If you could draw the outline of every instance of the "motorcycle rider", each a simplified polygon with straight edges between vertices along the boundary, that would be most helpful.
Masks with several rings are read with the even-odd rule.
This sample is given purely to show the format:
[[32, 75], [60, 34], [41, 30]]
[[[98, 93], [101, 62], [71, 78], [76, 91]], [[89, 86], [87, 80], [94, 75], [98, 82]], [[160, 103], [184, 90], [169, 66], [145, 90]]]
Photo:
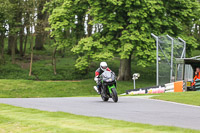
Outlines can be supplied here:
[[101, 81], [98, 79], [100, 79], [100, 75], [105, 71], [111, 71], [108, 67], [106, 62], [101, 62], [100, 65], [100, 67], [96, 70], [95, 74], [95, 78], [94, 79], [97, 84], [97, 86], [94, 86], [94, 88], [97, 92], [99, 95], [100, 93]]

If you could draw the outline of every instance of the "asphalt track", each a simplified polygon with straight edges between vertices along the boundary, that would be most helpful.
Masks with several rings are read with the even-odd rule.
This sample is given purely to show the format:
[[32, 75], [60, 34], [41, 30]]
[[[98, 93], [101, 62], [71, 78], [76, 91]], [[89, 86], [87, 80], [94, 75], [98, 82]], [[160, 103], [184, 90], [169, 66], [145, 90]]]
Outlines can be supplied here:
[[119, 97], [119, 103], [114, 103], [111, 99], [107, 102], [103, 102], [100, 97], [69, 97], [67, 98], [0, 98], [0, 103], [8, 104], [21, 107], [38, 109], [48, 111], [59, 111], [71, 113], [81, 115], [102, 117], [139, 123], [143, 123], [155, 125], [161, 125], [174, 126], [178, 127], [196, 129], [200, 130], [200, 107], [174, 103], [170, 102], [166, 102], [157, 100], [152, 100], [147, 98], [135, 97]]

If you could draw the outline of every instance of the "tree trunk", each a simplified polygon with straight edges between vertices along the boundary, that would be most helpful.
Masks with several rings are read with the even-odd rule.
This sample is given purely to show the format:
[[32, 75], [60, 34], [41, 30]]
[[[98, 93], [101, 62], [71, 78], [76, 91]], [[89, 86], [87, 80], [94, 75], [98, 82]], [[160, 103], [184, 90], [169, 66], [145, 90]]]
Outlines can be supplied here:
[[121, 81], [126, 81], [131, 79], [132, 78], [131, 73], [131, 56], [129, 56], [129, 59], [121, 59], [120, 61], [120, 65], [118, 77], [117, 79]]
[[[11, 55], [12, 59], [12, 63], [15, 64], [15, 54], [20, 52], [17, 50], [17, 36], [18, 32], [16, 30], [17, 25], [13, 24], [9, 24], [9, 28], [8, 41], [8, 54]], [[14, 21], [17, 21], [17, 18], [15, 17]]]
[[43, 8], [46, 1], [45, 0], [41, 0], [39, 3], [39, 6], [37, 8], [37, 23], [35, 29], [36, 27], [36, 32], [35, 45], [34, 49], [39, 50], [44, 50], [44, 45], [43, 47], [45, 40], [45, 24], [47, 20], [46, 18], [47, 14], [46, 12], [44, 13], [42, 13]]
[[90, 37], [92, 34], [92, 30], [93, 28], [91, 27], [94, 27], [90, 24], [88, 23], [92, 20], [92, 16], [91, 18], [90, 14], [88, 14], [87, 27], [87, 37]]
[[44, 41], [44, 37], [42, 33], [37, 33], [35, 41], [35, 45], [34, 49], [39, 50], [44, 50], [44, 45], [43, 47]]
[[23, 47], [24, 37], [24, 26], [22, 26], [20, 30], [20, 56], [23, 57], [24, 55]]
[[[26, 28], [26, 32], [25, 36], [24, 45], [23, 51], [24, 55], [26, 54], [26, 50], [28, 39], [30, 35], [30, 25], [31, 25], [30, 21], [31, 23], [30, 19], [31, 21], [30, 16], [30, 11], [27, 11], [25, 16], [24, 19], [24, 27]], [[26, 6], [28, 3], [28, 1], [25, 2], [27, 2]]]
[[56, 51], [57, 47], [55, 47], [55, 49], [53, 51], [52, 62], [54, 73], [54, 75], [58, 74], [56, 72]]
[[26, 27], [26, 31], [27, 31], [25, 38], [24, 47], [23, 52], [24, 56], [26, 53], [26, 49], [28, 38], [30, 34], [29, 35], [30, 31], [29, 33], [29, 27]]
[[11, 55], [11, 41], [10, 43], [11, 39], [10, 32], [8, 35], [8, 49], [7, 54], [10, 55]]
[[5, 63], [4, 60], [5, 62], [4, 57], [4, 40], [5, 38], [4, 34], [1, 33], [0, 38], [0, 50], [1, 54], [0, 59], [0, 64], [4, 64]]
[[[18, 51], [17, 46], [17, 37], [11, 33], [11, 35], [9, 32], [8, 41], [8, 49], [7, 54], [12, 55], [12, 46], [15, 45], [15, 52], [16, 54], [20, 52]], [[17, 33], [16, 32], [16, 34], [17, 34]]]
[[85, 14], [78, 14], [80, 15], [76, 15], [78, 16], [77, 21], [78, 19], [78, 23], [76, 25], [76, 44], [78, 44], [79, 40], [85, 36], [84, 24], [85, 20]]
[[[19, 0], [10, 0], [10, 2], [14, 5], [16, 5], [13, 8], [14, 13], [13, 16], [13, 20], [8, 23], [9, 28], [8, 47], [8, 54], [13, 56], [12, 57], [14, 60], [14, 54], [19, 53], [18, 49], [17, 48], [17, 42], [18, 32], [19, 34], [18, 29], [21, 26], [19, 25], [21, 22], [21, 12], [19, 6], [20, 8], [21, 4]], [[14, 52], [13, 50], [14, 47]], [[12, 62], [14, 61], [13, 59]]]
[[33, 56], [33, 39], [34, 37], [32, 32], [31, 43], [31, 54], [30, 65], [29, 76], [33, 75], [32, 74], [32, 70]]
[[[8, 54], [11, 55], [12, 59], [12, 64], [15, 64], [15, 55], [18, 51], [17, 50], [17, 32], [15, 31], [16, 25], [14, 24], [9, 24], [9, 28], [8, 41]], [[16, 18], [15, 19], [16, 21]]]
[[15, 64], [15, 55], [16, 51], [14, 50], [16, 50], [15, 46], [16, 48], [16, 44], [15, 44], [17, 39], [15, 38], [17, 37], [13, 36], [13, 40], [11, 40], [11, 52], [12, 60], [12, 64]]

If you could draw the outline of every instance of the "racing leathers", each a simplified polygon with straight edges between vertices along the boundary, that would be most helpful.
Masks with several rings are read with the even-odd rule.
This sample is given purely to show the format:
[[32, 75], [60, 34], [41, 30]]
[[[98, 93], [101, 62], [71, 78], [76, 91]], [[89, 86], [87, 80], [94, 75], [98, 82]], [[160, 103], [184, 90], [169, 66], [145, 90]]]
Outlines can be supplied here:
[[[100, 76], [104, 71], [100, 68], [98, 68], [95, 72], [95, 76], [94, 80], [95, 80], [97, 84], [97, 87], [98, 91], [97, 89], [99, 95], [100, 93], [100, 89], [102, 85], [100, 80]], [[106, 71], [111, 71], [107, 66]]]

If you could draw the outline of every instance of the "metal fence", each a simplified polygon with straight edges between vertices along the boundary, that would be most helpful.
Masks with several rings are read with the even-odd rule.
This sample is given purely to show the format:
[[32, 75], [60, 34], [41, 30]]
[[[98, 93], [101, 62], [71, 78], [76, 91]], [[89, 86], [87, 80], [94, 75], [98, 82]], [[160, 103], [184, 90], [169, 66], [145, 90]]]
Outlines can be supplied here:
[[[168, 35], [165, 35], [157, 36], [152, 33], [151, 35], [155, 38], [156, 42], [156, 80], [156, 85], [162, 85], [174, 81], [175, 73], [175, 67], [176, 61], [175, 63], [175, 58], [185, 58], [186, 54], [186, 43], [183, 39], [179, 38], [174, 38]], [[180, 69], [183, 67], [179, 66], [178, 65], [178, 69]]]

